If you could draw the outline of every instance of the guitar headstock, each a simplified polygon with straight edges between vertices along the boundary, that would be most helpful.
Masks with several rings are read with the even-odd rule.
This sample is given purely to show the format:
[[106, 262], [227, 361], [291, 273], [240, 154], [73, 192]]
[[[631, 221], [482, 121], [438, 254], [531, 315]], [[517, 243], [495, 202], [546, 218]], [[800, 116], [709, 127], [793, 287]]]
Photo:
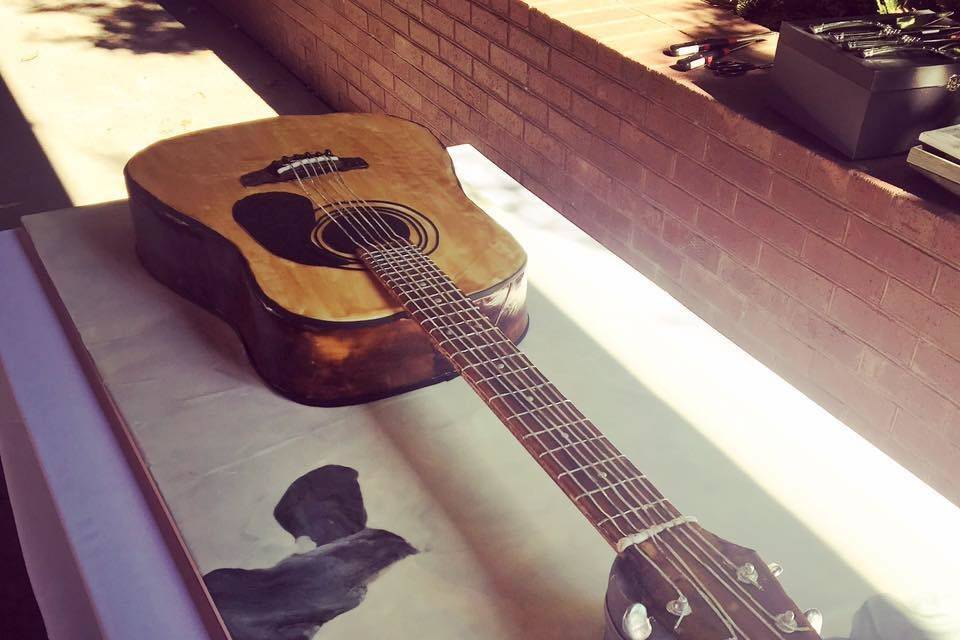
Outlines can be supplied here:
[[[819, 640], [820, 614], [817, 610], [801, 611], [782, 588], [775, 574], [779, 574], [779, 567], [765, 563], [755, 551], [731, 543], [707, 531], [694, 522], [686, 522], [624, 549], [618, 559], [611, 581], [611, 593], [616, 579], [622, 612], [610, 613], [611, 622], [621, 627], [615, 631], [627, 640], [742, 640]], [[646, 614], [653, 618], [651, 626], [644, 623]], [[608, 611], [612, 599], [608, 592]]]

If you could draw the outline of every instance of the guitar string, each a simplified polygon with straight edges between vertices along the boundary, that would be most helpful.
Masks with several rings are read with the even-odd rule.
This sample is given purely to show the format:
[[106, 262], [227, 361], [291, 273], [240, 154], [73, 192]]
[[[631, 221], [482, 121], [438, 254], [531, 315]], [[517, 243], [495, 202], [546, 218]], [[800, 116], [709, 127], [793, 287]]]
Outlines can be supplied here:
[[[737, 565], [734, 563], [709, 540], [699, 529], [694, 529], [692, 533], [689, 527], [682, 527], [677, 531], [668, 532], [676, 538], [678, 543], [689, 553], [693, 555], [690, 549], [679, 537], [684, 536], [692, 544], [705, 556], [709, 559], [714, 566], [724, 575], [724, 563], [728, 568], [733, 570], [735, 576], [738, 569]], [[752, 604], [765, 614], [771, 619], [775, 619], [774, 614], [770, 613], [763, 604], [757, 601], [749, 590], [737, 580], [732, 580], [726, 575], [719, 576], [708, 566], [701, 561], [700, 564], [711, 573], [716, 580], [722, 584], [729, 590], [731, 590], [728, 585], [724, 584], [724, 579], [728, 580], [748, 598]], [[353, 202], [363, 202], [372, 213], [379, 214], [371, 205], [357, 195], [355, 190], [347, 184], [342, 175], [342, 172], [338, 171], [333, 163], [329, 161], [331, 172], [340, 183], [344, 192], [352, 195]], [[652, 505], [657, 508], [662, 500], [655, 500], [656, 496], [661, 494], [650, 485], [648, 491], [653, 499], [645, 505]], [[701, 541], [721, 559], [722, 563], [710, 557], [709, 552], [699, 543]], [[406, 240], [397, 235], [391, 228], [384, 226], [384, 228], [388, 233], [392, 233], [400, 240], [406, 243]], [[598, 488], [611, 503], [611, 505], [615, 506], [613, 502], [606, 494], [606, 490], [599, 486]], [[625, 467], [625, 463], [619, 457], [612, 463]], [[665, 507], [661, 507], [666, 510], [669, 516], [674, 515]], [[633, 473], [633, 470], [626, 468], [627, 473]], [[614, 453], [615, 449], [611, 446], [610, 453]], [[565, 450], [566, 446], [559, 447]], [[602, 439], [607, 438], [601, 434]], [[450, 285], [455, 287], [451, 281]], [[577, 443], [573, 443], [569, 446], [572, 446]], [[642, 501], [647, 499], [645, 496]], [[613, 516], [616, 518], [621, 516]], [[700, 538], [699, 542], [697, 538]]]
[[[723, 573], [723, 566], [713, 558], [709, 558], [709, 554], [699, 542], [696, 538], [700, 537], [710, 548], [716, 554], [728, 565], [736, 570], [736, 566], [721, 552], [716, 548], [710, 540], [705, 537], [699, 529], [694, 530], [696, 537], [688, 530], [690, 528], [683, 528], [681, 532], [671, 532], [677, 539], [677, 541], [689, 554], [694, 555], [690, 549], [678, 536], [683, 535], [702, 553], [706, 555], [715, 566], [719, 568], [721, 574]], [[750, 604], [743, 601], [743, 598], [730, 589], [729, 585], [725, 584], [724, 580], [729, 578], [725, 575], [719, 575], [708, 566], [703, 564], [698, 556], [697, 560], [718, 582], [730, 591], [742, 601], [750, 609], [757, 613]], [[768, 612], [764, 606], [756, 600], [750, 592], [746, 590], [744, 586], [738, 582], [730, 581], [733, 585], [741, 590], [753, 604], [772, 619], [775, 617]], [[336, 176], [343, 186], [345, 191], [349, 190], [355, 199], [354, 201], [359, 200], [365, 203], [368, 209], [373, 213], [379, 217], [379, 212], [360, 198], [352, 188], [347, 185], [338, 171], [332, 167], [332, 171], [337, 174]], [[598, 487], [597, 491], [602, 492], [612, 506], [617, 507], [606, 493], [610, 487]], [[658, 501], [654, 501], [645, 505], [641, 505], [646, 512], [646, 507], [653, 506], [659, 506], [659, 504], [667, 500], [663, 499]], [[407, 246], [410, 244], [404, 239], [398, 237], [401, 241], [408, 251], [413, 250], [412, 253], [419, 254], [413, 247]], [[607, 519], [611, 520], [619, 517], [625, 517], [628, 515], [626, 511]], [[577, 444], [576, 442], [569, 445], [564, 445], [558, 448], [564, 450]], [[624, 463], [620, 457], [612, 460], [618, 464], [623, 465]], [[386, 231], [396, 236], [396, 234], [390, 227], [383, 227]], [[422, 266], [414, 262], [414, 266], [423, 273]], [[778, 631], [767, 624], [767, 627], [776, 634]], [[456, 288], [451, 281], [449, 286]], [[655, 497], [659, 492], [652, 491]], [[599, 438], [606, 439], [602, 434]], [[494, 375], [495, 378], [501, 377], [498, 375]], [[575, 460], [574, 456], [569, 457]], [[406, 263], [410, 264], [409, 259]], [[566, 455], [570, 455], [568, 451]], [[434, 283], [434, 288], [437, 288]], [[635, 512], [635, 509], [630, 510]]]
[[[398, 239], [402, 241], [405, 244], [409, 246], [409, 244], [406, 240], [406, 239], [399, 237], [394, 230], [387, 225], [384, 224], [386, 223], [381, 222], [381, 224], [382, 230], [386, 231], [386, 232], [398, 237]], [[336, 178], [337, 177], [345, 189], [344, 190], [350, 189], [349, 190], [354, 193], [353, 194], [355, 198], [357, 196], [356, 195], [355, 191], [354, 191], [348, 187], [340, 174], [340, 172], [335, 170], [333, 171], [337, 174]], [[616, 518], [621, 517], [629, 518], [630, 513], [626, 512], [617, 515], [611, 516], [613, 517], [609, 516], [607, 518], [608, 521], [615, 521]], [[606, 495], [607, 488], [602, 487], [598, 487], [598, 488], [604, 495], [608, 500], [612, 506], [616, 507], [614, 501], [610, 499], [610, 496]], [[714, 577], [716, 579], [722, 584], [723, 583], [723, 579], [714, 572], [708, 567], [704, 566]], [[697, 543], [695, 539], [690, 536], [688, 532], [686, 532], [688, 537], [702, 552], [703, 548]], [[678, 538], [678, 542], [683, 546], [686, 551], [692, 555], [693, 555], [689, 547], [680, 540]], [[356, 205], [356, 204], [353, 204], [354, 208], [357, 213], [359, 213], [362, 219], [366, 220], [366, 218]], [[374, 213], [379, 215], [379, 212], [375, 210], [372, 206], [367, 203], [365, 203], [370, 210]], [[618, 489], [616, 492], [619, 497], [624, 504], [626, 505], [630, 504], [627, 501], [623, 500], [622, 495], [619, 493]], [[591, 500], [598, 508], [605, 515], [607, 515], [605, 510], [600, 508], [599, 505], [596, 504], [595, 500]], [[680, 560], [684, 565], [685, 567], [685, 562], [683, 562], [679, 555], [674, 552], [673, 552], [672, 548], [669, 550], [675, 554], [673, 555], [677, 555], [678, 560]], [[576, 457], [570, 454], [570, 452], [566, 452], [569, 457], [576, 462]], [[642, 523], [642, 518], [639, 517], [639, 514], [635, 514], [635, 510], [630, 510], [633, 511], [632, 515], [636, 516]], [[547, 447], [543, 447], [542, 442], [539, 442], [539, 438], [538, 437], [538, 441], [544, 449], [545, 451]], [[494, 378], [499, 378], [499, 374], [495, 374]], [[620, 463], [620, 461], [619, 457], [615, 460]], [[578, 480], [577, 484], [582, 487], [582, 484], [581, 486]], [[575, 445], [577, 443], [572, 443], [571, 446]], [[686, 568], [689, 573], [689, 567], [686, 567]], [[433, 288], [437, 288], [435, 284]], [[562, 447], [560, 448], [566, 449], [566, 447]], [[656, 505], [656, 501], [652, 504]], [[301, 184], [301, 189], [303, 186], [301, 182]], [[350, 236], [349, 232], [348, 234], [348, 238]], [[617, 528], [620, 529], [618, 525], [617, 524]], [[750, 599], [755, 601], [752, 597]], [[377, 218], [381, 216], [377, 215]], [[374, 237], [376, 237], [376, 234], [374, 234]], [[611, 451], [612, 454], [615, 451]], [[704, 564], [701, 561], [700, 564]], [[354, 203], [357, 201], [355, 199]], [[397, 275], [403, 275], [401, 274], [397, 273], [399, 274]], [[326, 172], [323, 173], [326, 175]], [[367, 238], [364, 235], [365, 239]], [[298, 180], [299, 182], [299, 178], [298, 176]], [[421, 267], [421, 271], [422, 273], [422, 269]], [[452, 281], [450, 284], [452, 285]], [[591, 466], [595, 466], [597, 465], [593, 465]], [[636, 496], [633, 497], [636, 498]], [[725, 556], [724, 559], [726, 559]], [[326, 196], [321, 196], [324, 197]], [[347, 233], [346, 231], [344, 232]], [[359, 244], [361, 243], [356, 243]], [[414, 247], [409, 247], [412, 248]], [[582, 436], [582, 431], [581, 434]]]
[[[628, 507], [631, 503], [636, 504], [637, 500], [636, 501], [637, 496], [635, 494], [632, 501], [625, 500], [617, 487], [612, 487], [609, 486], [605, 487], [598, 487], [598, 490], [601, 492], [611, 505], [621, 513], [616, 514], [613, 516], [609, 516], [600, 522], [609, 521], [615, 521], [616, 519], [621, 517], [627, 519], [628, 522], [631, 516], [635, 517], [643, 522], [643, 518], [636, 511], [642, 507], [645, 512], [647, 507], [651, 506], [651, 503], [643, 504], [641, 507], [633, 508]], [[354, 198], [353, 202], [359, 201], [366, 202], [357, 196], [355, 191], [347, 185], [340, 174], [336, 169], [331, 166], [332, 172], [337, 173], [337, 177], [342, 185], [344, 191], [350, 191]], [[615, 501], [606, 493], [611, 489], [609, 488], [613, 488], [618, 497], [623, 504], [629, 508], [625, 510], [617, 507]], [[399, 238], [407, 250], [415, 255], [419, 253], [414, 248], [410, 246], [406, 239]], [[692, 574], [689, 569], [689, 568], [679, 555], [674, 552], [673, 548], [668, 546], [668, 548], [674, 556], [676, 556], [677, 560], [681, 562], [686, 569], [687, 572]], [[580, 443], [570, 443], [570, 445], [562, 446], [558, 448], [566, 450], [570, 447], [579, 445], [582, 446], [586, 441], [592, 438], [583, 438]], [[719, 576], [708, 567], [704, 566], [718, 582], [723, 583], [724, 577]], [[415, 261], [411, 263], [408, 255], [407, 264], [412, 264], [416, 268], [423, 274], [422, 265], [418, 264], [419, 261]], [[690, 555], [695, 557], [688, 546], [680, 540], [678, 538], [678, 541]], [[577, 463], [576, 456], [572, 455], [569, 451], [565, 451], [568, 456], [575, 462]], [[380, 214], [368, 204], [370, 203], [365, 203], [374, 215]], [[655, 506], [660, 502], [666, 501], [662, 498], [660, 501], [656, 500], [652, 502], [652, 505]], [[615, 458], [616, 463], [624, 464], [621, 458]], [[385, 227], [381, 224], [382, 227], [389, 232], [392, 232], [392, 229]], [[501, 378], [500, 374], [495, 374], [493, 378], [497, 379]], [[451, 282], [448, 281], [450, 287], [455, 289], [455, 285]], [[610, 445], [611, 453], [616, 453], [615, 448], [614, 450]], [[544, 447], [545, 454], [544, 455], [551, 452]], [[604, 461], [604, 465], [605, 463], [615, 460], [612, 457], [609, 461]], [[607, 516], [606, 511], [601, 509], [602, 513]], [[703, 551], [699, 544], [695, 545], [702, 551]], [[607, 439], [601, 433], [600, 438]], [[591, 463], [591, 464], [585, 466], [599, 466]], [[580, 420], [584, 420], [584, 418], [578, 418], [578, 425]], [[462, 312], [462, 306], [458, 304], [458, 306]], [[578, 429], [582, 437], [582, 429]], [[439, 273], [437, 274], [443, 274], [439, 270], [435, 270]], [[593, 499], [592, 501], [595, 505], [599, 507]], [[542, 448], [542, 442], [540, 442], [538, 437], [538, 443], [540, 443]], [[434, 288], [439, 290], [435, 283]], [[529, 381], [529, 374], [525, 374], [528, 379]], [[507, 336], [502, 336], [505, 341]], [[578, 486], [582, 486], [579, 482], [578, 480]], [[549, 384], [549, 382], [544, 379], [545, 382]], [[500, 380], [502, 384], [504, 380]], [[556, 459], [556, 455], [552, 456]], [[559, 459], [555, 461], [559, 463]], [[699, 557], [697, 562], [703, 563], [699, 561]], [[681, 571], [681, 575], [685, 572]], [[655, 537], [654, 539], [656, 542], [657, 540]], [[394, 232], [393, 235], [397, 235]], [[586, 465], [581, 465], [581, 467]], [[526, 386], [529, 387], [529, 384]], [[639, 502], [643, 502], [642, 500]]]
[[[595, 507], [605, 516], [611, 519], [611, 521], [618, 532], [621, 536], [626, 535], [626, 531], [623, 530], [615, 521], [611, 515], [607, 513], [603, 507], [597, 503], [595, 499], [591, 497], [591, 502], [593, 502]], [[330, 200], [327, 196], [317, 185], [313, 184], [314, 191], [324, 200]], [[574, 480], [580, 488], [585, 494], [589, 493], [586, 487], [581, 484], [578, 478], [574, 477]], [[664, 574], [663, 576], [674, 588], [677, 592], [679, 596], [683, 594], [673, 585], [672, 581], [668, 576]], [[357, 230], [354, 232], [359, 234], [363, 237], [365, 242], [372, 242], [367, 238], [365, 233], [361, 233]], [[300, 182], [301, 188], [309, 197], [309, 193], [306, 189], [304, 184]], [[402, 277], [404, 275], [396, 269], [393, 269], [395, 274]], [[360, 246], [363, 247], [363, 244], [359, 242], [355, 242]], [[348, 236], [352, 238], [352, 235], [345, 231]], [[576, 462], [574, 455], [570, 457]], [[424, 312], [421, 308], [419, 312]], [[615, 504], [611, 500], [611, 505]], [[524, 427], [528, 426], [522, 423]], [[355, 210], [359, 212], [359, 210], [355, 208]], [[529, 428], [527, 428], [528, 434], [529, 432]], [[307, 167], [304, 167], [305, 172]], [[656, 568], [659, 570], [659, 567]], [[543, 447], [544, 449], [547, 447]]]
[[[713, 603], [710, 601], [709, 592], [700, 581], [698, 577], [691, 571], [689, 567], [679, 554], [676, 553], [669, 545], [665, 540], [664, 544], [667, 548], [680, 564], [684, 569], [680, 569], [672, 560], [671, 562], [681, 575], [686, 578], [688, 582], [692, 582], [689, 577], [683, 574], [688, 574], [696, 580], [696, 584], [692, 585], [696, 588], [695, 589], [714, 611], [727, 627], [729, 631], [733, 631], [723, 618], [727, 617], [723, 611], [722, 612], [722, 607], [719, 602]], [[607, 493], [611, 487], [607, 486], [608, 487], [597, 487], [600, 491], [608, 501], [613, 508], [621, 512], [610, 516], [596, 501], [596, 500], [591, 497], [591, 502], [593, 502], [595, 507], [606, 517], [599, 522], [607, 521], [613, 523], [614, 525], [621, 534], [623, 533], [623, 529], [615, 522], [618, 517], [623, 517], [629, 522], [630, 518], [633, 517], [637, 518], [643, 524], [648, 525], [644, 528], [649, 528], [649, 524], [643, 522], [643, 518], [636, 512], [636, 508], [629, 508], [625, 511], [617, 506], [614, 500], [613, 501]], [[381, 222], [380, 227], [384, 230], [393, 235], [398, 237], [402, 244], [408, 251], [415, 249], [409, 245], [405, 238], [400, 238], [390, 227], [383, 222]], [[343, 181], [342, 176], [339, 175], [339, 172], [336, 172], [339, 179], [341, 183], [345, 188], [343, 189], [344, 191], [348, 190], [352, 192], [354, 197], [353, 204], [358, 200], [362, 201], [353, 190], [346, 187], [346, 183]], [[581, 462], [577, 461], [577, 456], [573, 455], [568, 451], [566, 453], [575, 463], [580, 464], [579, 470], [586, 466], [597, 466], [596, 464], [592, 463], [585, 465]], [[586, 489], [573, 474], [573, 479], [584, 493], [581, 495], [585, 495], [589, 497], [592, 492], [586, 490]], [[624, 506], [628, 506], [631, 502], [624, 499], [616, 487], [613, 487]], [[545, 453], [541, 455], [551, 453], [548, 448], [544, 446], [538, 435], [536, 438], [541, 447]], [[379, 218], [379, 212], [372, 208], [369, 204], [364, 201], [365, 204], [367, 204], [367, 208]], [[415, 261], [412, 265], [416, 268], [423, 274], [422, 265], [418, 265]], [[458, 308], [458, 312], [462, 312], [462, 305], [456, 300], [451, 301], [456, 303]], [[554, 454], [551, 454], [554, 458], [556, 462], [565, 468], [566, 466], [559, 461]], [[570, 447], [578, 444], [581, 446], [586, 439], [582, 439], [580, 443], [571, 443]], [[660, 547], [660, 542], [655, 536], [653, 539], [656, 545]], [[500, 374], [494, 373], [493, 379], [499, 379], [501, 378]], [[527, 428], [528, 436], [530, 433], [529, 426], [522, 422], [520, 423]], [[664, 575], [668, 582], [675, 588], [668, 576]], [[448, 281], [451, 288], [456, 289], [452, 282], [453, 281]], [[632, 502], [636, 505], [636, 495], [634, 495]], [[401, 276], [403, 275], [395, 269], [394, 268], [394, 272]], [[439, 287], [435, 284], [432, 286], [439, 291], [440, 291]], [[406, 263], [411, 265], [408, 255]], [[683, 545], [689, 554], [690, 553], [689, 548]], [[581, 438], [583, 434], [581, 429], [577, 429], [580, 432]], [[358, 208], [354, 204], [354, 208], [360, 213]], [[714, 577], [718, 579], [722, 582], [720, 578], [714, 574]], [[505, 340], [507, 340], [505, 335], [501, 337]], [[542, 420], [537, 419], [542, 425]], [[458, 339], [462, 339], [462, 337], [458, 335]], [[321, 194], [321, 197], [326, 197], [325, 195]], [[567, 447], [561, 447], [561, 449], [565, 449]], [[413, 253], [419, 253], [414, 250]], [[449, 292], [443, 292], [445, 295]], [[505, 381], [500, 380], [502, 384]], [[585, 420], [585, 418], [581, 418], [580, 420]], [[466, 376], [465, 379], [469, 381], [469, 380]], [[657, 566], [658, 571], [661, 569]], [[601, 437], [605, 438], [601, 433]], [[605, 466], [607, 461], [604, 461]], [[641, 552], [641, 555], [646, 555]], [[731, 624], [734, 621], [730, 620]], [[419, 310], [419, 305], [416, 305], [418, 308]], [[644, 507], [650, 505], [643, 505]], [[443, 273], [436, 270], [441, 274]], [[333, 171], [337, 171], [334, 168]], [[484, 317], [482, 320], [486, 320]], [[474, 318], [473, 321], [477, 321]], [[523, 352], [517, 352], [521, 354]], [[529, 383], [527, 386], [529, 389]], [[549, 432], [549, 429], [545, 430]], [[615, 451], [611, 451], [612, 454]], [[596, 523], [595, 526], [599, 526]], [[470, 342], [475, 345], [475, 343]], [[510, 386], [505, 384], [505, 386]], [[326, 175], [326, 172], [323, 173]], [[739, 627], [736, 629], [739, 630]], [[349, 202], [349, 198], [347, 201]], [[361, 212], [361, 216], [363, 215]], [[545, 380], [547, 383], [549, 382]], [[479, 389], [476, 390], [480, 391]], [[642, 473], [641, 478], [642, 480]], [[462, 313], [461, 316], [462, 319]], [[578, 422], [579, 425], [579, 419]], [[679, 625], [679, 619], [678, 622]]]

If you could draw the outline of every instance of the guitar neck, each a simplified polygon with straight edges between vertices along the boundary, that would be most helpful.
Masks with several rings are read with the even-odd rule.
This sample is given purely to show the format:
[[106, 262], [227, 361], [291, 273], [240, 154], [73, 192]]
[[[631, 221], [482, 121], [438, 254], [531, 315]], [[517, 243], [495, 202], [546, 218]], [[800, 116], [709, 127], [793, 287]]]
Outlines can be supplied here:
[[490, 322], [477, 307], [430, 258], [408, 244], [397, 244], [360, 252], [362, 261], [428, 335], [438, 351], [447, 359], [611, 546], [642, 529], [665, 524], [681, 514], [569, 399], [563, 395], [494, 323]]

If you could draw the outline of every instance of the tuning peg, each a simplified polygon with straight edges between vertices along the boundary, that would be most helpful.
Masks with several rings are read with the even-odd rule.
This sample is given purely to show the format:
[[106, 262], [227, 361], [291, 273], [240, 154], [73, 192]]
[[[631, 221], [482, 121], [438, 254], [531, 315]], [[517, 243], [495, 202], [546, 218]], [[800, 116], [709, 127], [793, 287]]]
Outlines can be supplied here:
[[768, 563], [768, 569], [774, 577], [778, 577], [783, 573], [783, 569], [780, 564], [774, 563]]
[[823, 617], [822, 612], [818, 609], [812, 608], [804, 611], [804, 614], [810, 627], [819, 634], [822, 632]]
[[640, 603], [635, 603], [628, 608], [623, 617], [622, 622], [622, 628], [627, 639], [630, 640], [645, 640], [650, 637], [653, 631], [646, 607]]

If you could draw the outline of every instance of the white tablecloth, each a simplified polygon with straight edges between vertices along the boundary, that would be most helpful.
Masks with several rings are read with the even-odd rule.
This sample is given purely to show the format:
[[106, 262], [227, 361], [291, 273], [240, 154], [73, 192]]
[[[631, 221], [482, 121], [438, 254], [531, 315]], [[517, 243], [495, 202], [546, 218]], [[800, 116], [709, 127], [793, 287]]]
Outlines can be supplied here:
[[[801, 607], [819, 606], [826, 615], [825, 637], [958, 639], [959, 599], [954, 577], [960, 573], [960, 511], [950, 504], [532, 196], [468, 147], [450, 150], [467, 193], [519, 238], [529, 253], [531, 330], [523, 346], [550, 375], [685, 512], [695, 514], [712, 530], [786, 566], [783, 583]], [[0, 234], [0, 294], [5, 302], [0, 320], [0, 355], [23, 419], [3, 420], [2, 449], [29, 570], [53, 638], [96, 637], [96, 624], [106, 638], [203, 638], [202, 625], [137, 486], [85, 381], [63, 332], [14, 234]], [[57, 247], [57, 215], [38, 216], [32, 229]], [[463, 392], [458, 381], [416, 393], [439, 396]], [[338, 618], [319, 637], [337, 637]], [[403, 574], [391, 568], [382, 579], [385, 584]], [[370, 420], [368, 409], [356, 407], [357, 420]], [[389, 419], [389, 405], [375, 410]], [[589, 618], [594, 603], [582, 609]]]

